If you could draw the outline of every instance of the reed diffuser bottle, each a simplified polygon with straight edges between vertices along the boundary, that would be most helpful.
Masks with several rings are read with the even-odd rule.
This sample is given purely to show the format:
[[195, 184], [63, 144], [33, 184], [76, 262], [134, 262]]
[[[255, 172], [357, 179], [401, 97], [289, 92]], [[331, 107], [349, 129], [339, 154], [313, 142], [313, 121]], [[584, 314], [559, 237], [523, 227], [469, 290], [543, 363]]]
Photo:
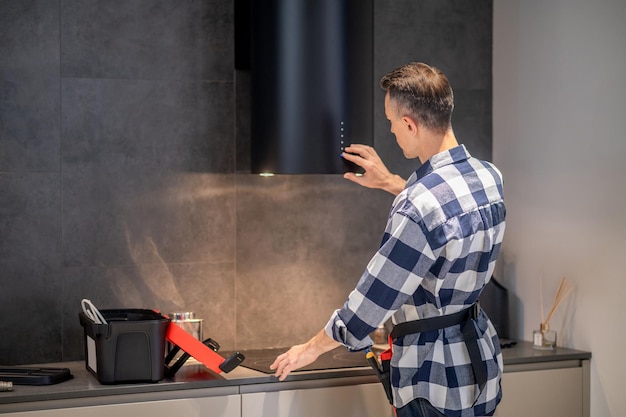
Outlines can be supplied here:
[[535, 349], [546, 350], [551, 350], [556, 348], [557, 332], [549, 329], [549, 323], [540, 323], [540, 330], [533, 330], [533, 346]]
[[573, 288], [569, 283], [566, 278], [562, 278], [562, 279], [555, 295], [552, 306], [547, 316], [544, 321], [543, 296], [542, 284], [540, 288], [541, 316], [542, 320], [538, 330], [533, 330], [533, 346], [535, 349], [546, 350], [551, 350], [556, 348], [557, 344], [557, 332], [553, 330], [550, 330], [549, 323], [554, 313], [563, 300], [569, 295]]

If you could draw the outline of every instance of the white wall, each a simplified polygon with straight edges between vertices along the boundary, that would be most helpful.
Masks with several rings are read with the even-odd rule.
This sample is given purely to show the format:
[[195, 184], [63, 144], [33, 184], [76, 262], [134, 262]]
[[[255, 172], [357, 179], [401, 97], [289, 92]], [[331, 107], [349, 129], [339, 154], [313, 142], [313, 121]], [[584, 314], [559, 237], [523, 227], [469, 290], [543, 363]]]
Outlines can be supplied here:
[[508, 223], [498, 275], [514, 293], [515, 332], [518, 338], [529, 340], [541, 321], [539, 287], [542, 280], [546, 310], [561, 277], [566, 277], [576, 285], [576, 292], [552, 321], [551, 328], [558, 331], [561, 345], [592, 352], [591, 417], [626, 416], [626, 275], [626, 135], [626, 0], [494, 0], [494, 160], [504, 173]]

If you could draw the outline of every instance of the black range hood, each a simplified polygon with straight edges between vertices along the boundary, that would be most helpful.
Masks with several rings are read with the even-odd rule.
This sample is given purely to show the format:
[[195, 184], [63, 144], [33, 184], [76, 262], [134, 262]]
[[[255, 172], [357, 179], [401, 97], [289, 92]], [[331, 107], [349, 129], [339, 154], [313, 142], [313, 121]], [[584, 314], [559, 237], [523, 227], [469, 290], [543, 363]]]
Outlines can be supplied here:
[[[251, 94], [251, 172], [282, 174], [340, 174], [358, 169], [340, 157], [343, 148], [351, 143], [373, 144], [373, 95], [375, 84], [373, 78], [373, 0], [247, 0], [249, 9], [250, 66], [252, 83]], [[243, 32], [239, 24], [238, 37]]]

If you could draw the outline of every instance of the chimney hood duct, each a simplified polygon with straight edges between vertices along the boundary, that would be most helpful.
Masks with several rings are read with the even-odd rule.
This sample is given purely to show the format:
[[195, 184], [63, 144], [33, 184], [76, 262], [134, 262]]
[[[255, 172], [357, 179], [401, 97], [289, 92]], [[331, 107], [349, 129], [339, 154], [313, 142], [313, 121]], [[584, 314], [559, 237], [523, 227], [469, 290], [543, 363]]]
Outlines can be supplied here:
[[342, 174], [347, 171], [357, 172], [359, 168], [340, 157], [344, 147], [352, 143], [373, 144], [373, 94], [375, 86], [373, 80], [373, 0], [252, 0], [250, 54], [252, 89], [251, 100], [251, 173], [300, 174]]

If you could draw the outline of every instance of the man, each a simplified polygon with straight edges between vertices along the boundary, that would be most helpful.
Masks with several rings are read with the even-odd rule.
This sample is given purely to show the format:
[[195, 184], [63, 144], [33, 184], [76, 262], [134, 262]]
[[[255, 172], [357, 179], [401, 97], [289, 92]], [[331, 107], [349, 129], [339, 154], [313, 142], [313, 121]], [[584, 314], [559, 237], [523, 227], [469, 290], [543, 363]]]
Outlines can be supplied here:
[[297, 345], [278, 357], [271, 366], [281, 381], [292, 371], [311, 363], [321, 354], [343, 344], [351, 350], [363, 349], [373, 344], [368, 334], [391, 317], [394, 325], [391, 365], [392, 400], [398, 416], [454, 416], [467, 417], [492, 415], [501, 397], [500, 383], [503, 365], [499, 342], [494, 328], [485, 314], [474, 307], [483, 288], [492, 275], [505, 227], [505, 207], [503, 201], [501, 173], [491, 164], [471, 157], [463, 145], [459, 145], [452, 129], [453, 92], [445, 75], [435, 68], [422, 63], [410, 63], [391, 72], [382, 78], [380, 85], [386, 91], [385, 112], [397, 141], [406, 158], [419, 158], [422, 164], [407, 181], [389, 172], [373, 149], [363, 145], [351, 145], [342, 156], [366, 169], [362, 177], [347, 173], [346, 178], [366, 187], [383, 189], [396, 195], [380, 247], [342, 308], [335, 311], [325, 328], [305, 344]]

